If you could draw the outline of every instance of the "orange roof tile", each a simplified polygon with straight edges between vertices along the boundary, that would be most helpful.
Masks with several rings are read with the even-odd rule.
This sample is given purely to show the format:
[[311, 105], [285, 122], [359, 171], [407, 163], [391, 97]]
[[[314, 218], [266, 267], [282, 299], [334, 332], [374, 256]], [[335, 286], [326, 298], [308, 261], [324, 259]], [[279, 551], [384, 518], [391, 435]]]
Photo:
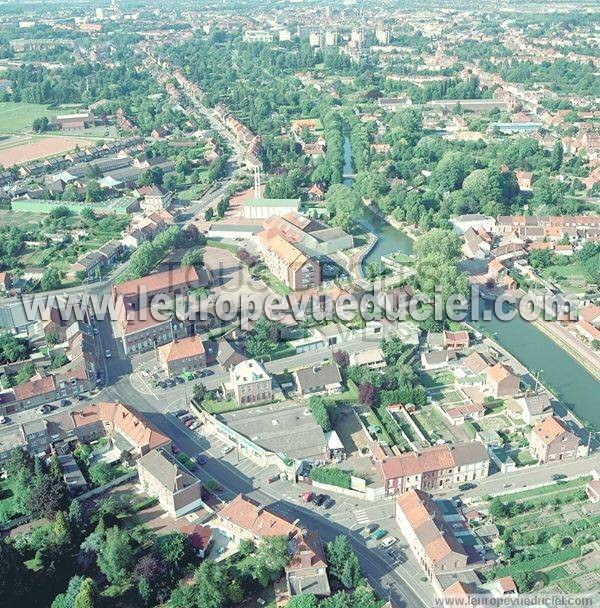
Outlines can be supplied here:
[[551, 444], [556, 439], [565, 433], [569, 433], [568, 429], [563, 424], [560, 420], [552, 416], [544, 420], [534, 428], [532, 432], [536, 435], [547, 445]]
[[280, 516], [259, 505], [259, 504], [242, 494], [240, 494], [218, 512], [219, 517], [226, 520], [258, 537], [281, 536], [289, 536], [297, 530], [295, 526]]
[[179, 339], [159, 347], [159, 355], [162, 361], [174, 361], [191, 357], [205, 355], [205, 350], [204, 346], [199, 336], [191, 336]]

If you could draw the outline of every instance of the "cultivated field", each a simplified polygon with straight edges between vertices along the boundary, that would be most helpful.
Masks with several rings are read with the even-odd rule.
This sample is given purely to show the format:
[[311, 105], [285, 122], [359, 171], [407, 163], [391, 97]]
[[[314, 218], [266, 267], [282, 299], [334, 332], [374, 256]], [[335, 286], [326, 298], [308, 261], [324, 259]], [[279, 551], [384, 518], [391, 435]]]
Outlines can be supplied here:
[[12, 167], [14, 165], [28, 162], [67, 152], [73, 149], [77, 146], [84, 148], [93, 145], [93, 141], [76, 137], [48, 136], [14, 136], [0, 141], [0, 165], [6, 168]]

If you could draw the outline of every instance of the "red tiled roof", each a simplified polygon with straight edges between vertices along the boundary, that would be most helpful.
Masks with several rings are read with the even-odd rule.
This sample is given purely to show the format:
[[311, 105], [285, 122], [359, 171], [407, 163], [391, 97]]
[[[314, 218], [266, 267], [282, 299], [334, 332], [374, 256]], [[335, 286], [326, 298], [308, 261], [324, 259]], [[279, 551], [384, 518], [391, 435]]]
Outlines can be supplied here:
[[79, 410], [73, 411], [71, 415], [75, 427], [80, 427], [99, 422], [106, 424], [112, 424], [115, 429], [123, 435], [136, 447], [144, 451], [148, 451], [169, 444], [170, 440], [147, 421], [140, 412], [131, 407], [118, 402], [100, 402]]
[[41, 376], [38, 374], [32, 377], [29, 381], [18, 385], [13, 388], [13, 390], [16, 400], [26, 400], [36, 396], [47, 394], [53, 392], [56, 388], [54, 376]]
[[203, 550], [207, 548], [212, 536], [212, 529], [209, 527], [196, 524], [186, 524], [181, 527], [180, 531], [187, 536], [193, 547], [198, 550]]
[[544, 420], [531, 431], [540, 438], [544, 444], [549, 445], [557, 438], [566, 433], [570, 433], [561, 421], [552, 416]]
[[220, 518], [226, 520], [258, 537], [281, 536], [288, 536], [292, 534], [297, 530], [295, 526], [283, 518], [243, 495], [239, 494], [218, 513]]
[[142, 289], [147, 292], [156, 293], [162, 290], [166, 292], [175, 288], [198, 284], [200, 279], [194, 266], [186, 266], [159, 273], [155, 273], [141, 278], [128, 281], [113, 286], [113, 293], [117, 296], [137, 295]]
[[170, 343], [164, 345], [159, 348], [159, 355], [162, 361], [174, 361], [191, 357], [205, 355], [205, 349], [201, 339], [197, 336], [190, 336], [184, 338], [178, 339]]

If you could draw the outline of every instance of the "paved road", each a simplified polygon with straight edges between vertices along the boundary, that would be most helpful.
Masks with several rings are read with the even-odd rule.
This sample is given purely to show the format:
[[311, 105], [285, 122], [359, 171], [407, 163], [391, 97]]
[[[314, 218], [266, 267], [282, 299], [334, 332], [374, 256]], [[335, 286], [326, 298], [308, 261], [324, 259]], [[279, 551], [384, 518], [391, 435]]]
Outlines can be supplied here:
[[109, 325], [105, 322], [100, 327], [100, 336], [103, 348], [111, 348], [113, 355], [107, 362], [108, 386], [101, 391], [95, 399], [118, 400], [132, 404], [146, 415], [153, 424], [172, 439], [174, 444], [183, 451], [191, 455], [202, 453], [208, 459], [200, 477], [215, 479], [225, 490], [221, 497], [228, 500], [242, 491], [264, 504], [271, 504], [274, 509], [292, 520], [299, 519], [307, 526], [317, 528], [326, 542], [338, 534], [347, 534], [360, 559], [364, 571], [378, 593], [385, 597], [391, 596], [399, 606], [416, 607], [424, 605], [432, 596], [433, 591], [429, 585], [420, 580], [421, 572], [411, 556], [405, 556], [412, 561], [398, 565], [396, 569], [384, 552], [378, 547], [368, 547], [364, 538], [354, 531], [358, 526], [355, 504], [360, 505], [362, 513], [375, 509], [373, 516], [361, 521], [380, 521], [388, 530], [393, 522], [390, 518], [394, 504], [377, 505], [357, 501], [351, 502], [339, 497], [335, 520], [330, 514], [322, 515], [310, 506], [299, 504], [298, 495], [302, 489], [288, 481], [280, 481], [272, 485], [267, 484], [267, 478], [274, 471], [264, 471], [246, 459], [238, 460], [235, 452], [225, 457], [221, 452], [223, 444], [213, 437], [206, 437], [191, 431], [179, 422], [177, 418], [167, 412], [185, 407], [186, 399], [180, 384], [177, 392], [156, 394], [141, 393], [131, 383], [131, 363], [122, 353], [112, 338]]

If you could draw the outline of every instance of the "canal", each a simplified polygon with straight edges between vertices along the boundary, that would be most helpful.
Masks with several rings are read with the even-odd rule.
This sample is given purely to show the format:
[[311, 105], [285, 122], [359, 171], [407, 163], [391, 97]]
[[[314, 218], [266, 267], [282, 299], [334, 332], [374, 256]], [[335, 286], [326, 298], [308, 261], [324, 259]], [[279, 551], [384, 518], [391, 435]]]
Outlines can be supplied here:
[[[413, 243], [411, 238], [406, 235], [403, 231], [392, 226], [385, 220], [373, 212], [372, 210], [365, 206], [362, 216], [359, 221], [360, 225], [369, 232], [376, 235], [378, 240], [375, 245], [363, 259], [362, 263], [363, 271], [371, 262], [380, 263], [381, 257], [394, 252], [399, 252], [411, 254], [413, 250]], [[346, 176], [354, 172], [350, 140], [347, 136], [344, 140], [344, 167], [343, 172]], [[354, 183], [354, 178], [344, 178], [344, 184], [350, 186]]]
[[[516, 315], [512, 321], [501, 321], [493, 315], [490, 321], [480, 321], [476, 324], [514, 356], [534, 374], [539, 374], [539, 379], [552, 390], [565, 406], [572, 410], [576, 416], [600, 429], [600, 383], [581, 365], [563, 349], [531, 323]], [[366, 207], [363, 216], [360, 220], [360, 224], [378, 237], [377, 243], [363, 259], [363, 267], [372, 262], [380, 262], [382, 256], [394, 252], [412, 253], [412, 240], [402, 231], [392, 226]], [[354, 170], [350, 140], [345, 137], [344, 146], [344, 174], [352, 174]], [[354, 179], [348, 178], [343, 181], [347, 185], [352, 185]], [[482, 306], [493, 306], [490, 302]]]
[[[501, 321], [494, 314], [489, 321], [478, 321], [475, 325], [482, 329], [514, 356], [534, 374], [539, 374], [539, 378], [561, 401], [565, 406], [572, 410], [577, 417], [594, 425], [595, 428], [600, 429], [600, 382], [562, 348], [530, 322], [524, 320], [518, 314], [512, 321]], [[482, 308], [493, 309], [493, 303], [484, 301]]]

